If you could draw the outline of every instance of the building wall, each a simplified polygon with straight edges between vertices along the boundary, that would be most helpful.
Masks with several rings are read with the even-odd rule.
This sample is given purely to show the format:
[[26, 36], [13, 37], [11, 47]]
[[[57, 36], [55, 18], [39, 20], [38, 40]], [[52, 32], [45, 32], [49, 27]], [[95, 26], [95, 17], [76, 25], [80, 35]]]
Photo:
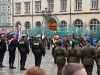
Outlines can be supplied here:
[[[46, 18], [45, 20], [44, 17], [42, 15], [42, 9], [43, 11], [45, 7], [49, 7], [48, 6], [47, 0], [33, 0], [33, 2], [32, 4], [32, 0], [14, 0], [14, 9], [15, 7], [15, 3], [17, 2], [21, 2], [21, 14], [15, 14], [15, 9], [14, 12], [14, 26], [18, 20], [19, 21], [20, 21], [23, 27], [25, 25], [23, 24], [27, 21], [29, 21], [31, 24], [31, 28], [36, 26], [36, 22], [38, 21], [42, 22], [40, 23], [43, 24], [44, 27], [45, 25]], [[85, 24], [88, 30], [89, 28], [90, 30], [90, 21], [93, 19], [97, 19], [100, 23], [100, 0], [98, 4], [99, 4], [98, 9], [96, 10], [92, 10], [90, 4], [91, 6], [90, 0], [82, 0], [82, 10], [80, 11], [75, 10], [75, 0], [71, 0], [71, 24], [74, 25], [75, 20], [79, 19], [82, 20], [84, 26]], [[66, 12], [61, 12], [60, 9], [60, 0], [54, 0], [54, 11], [52, 12], [52, 16], [50, 17], [52, 17], [59, 23], [64, 20], [65, 21], [66, 21], [69, 26], [70, 22], [70, 0], [67, 0], [67, 8]], [[25, 14], [24, 11], [24, 7], [23, 9], [24, 5], [24, 2], [29, 2], [27, 1], [31, 2], [30, 7], [30, 14]], [[41, 12], [36, 13], [35, 10], [35, 1], [41, 1]], [[22, 28], [25, 29], [25, 27]], [[33, 15], [32, 13], [33, 10]], [[33, 8], [32, 6], [33, 5]]]
[[[12, 0], [8, 2], [7, 0], [6, 0], [3, 2], [0, 0], [0, 29], [3, 29], [1, 28], [6, 29], [4, 28], [12, 29], [12, 25], [13, 27], [12, 23], [12, 17], [13, 19], [12, 12]], [[6, 18], [4, 19], [5, 21], [3, 24], [1, 20], [2, 20], [1, 17], [4, 16]], [[10, 22], [11, 21], [9, 24], [7, 21], [7, 16], [11, 17], [10, 18]], [[1, 7], [4, 6], [5, 7], [5, 11], [3, 13]], [[10, 6], [10, 11], [8, 13], [7, 7]]]

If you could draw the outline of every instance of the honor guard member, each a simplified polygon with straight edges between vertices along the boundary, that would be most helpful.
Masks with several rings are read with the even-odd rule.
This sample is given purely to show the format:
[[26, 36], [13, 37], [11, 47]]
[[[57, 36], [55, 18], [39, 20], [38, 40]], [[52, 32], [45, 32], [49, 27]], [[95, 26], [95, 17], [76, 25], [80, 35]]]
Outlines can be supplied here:
[[97, 45], [96, 52], [95, 50], [95, 55], [97, 67], [97, 74], [100, 75], [100, 40], [99, 43]]
[[6, 51], [7, 47], [6, 49], [6, 43], [1, 34], [0, 35], [0, 67], [6, 67], [4, 66], [3, 65], [3, 61], [4, 55]]
[[40, 66], [41, 64], [42, 54], [44, 57], [45, 53], [45, 48], [43, 42], [39, 39], [41, 38], [39, 34], [38, 36], [37, 34], [36, 39], [33, 43], [32, 46], [32, 51], [35, 57], [35, 66], [41, 67]]
[[8, 45], [9, 57], [9, 68], [14, 69], [17, 67], [14, 67], [15, 55], [16, 48], [17, 46], [17, 42], [15, 34], [12, 36], [12, 38], [9, 43]]
[[66, 62], [66, 58], [64, 57], [67, 57], [68, 54], [65, 47], [63, 47], [63, 40], [60, 39], [58, 43], [58, 45], [55, 49], [54, 54], [54, 58], [55, 62], [54, 60], [55, 64], [57, 64], [58, 70], [57, 75], [61, 75], [62, 73], [62, 69], [64, 66]]
[[76, 47], [76, 41], [74, 40], [72, 40], [72, 44], [71, 47], [69, 47], [67, 51], [68, 51], [68, 55], [67, 60], [68, 63], [80, 63], [80, 60], [79, 60], [81, 56], [81, 52], [79, 48]]
[[93, 59], [95, 55], [95, 49], [92, 45], [91, 47], [91, 41], [92, 40], [88, 39], [86, 41], [86, 47], [85, 45], [82, 49], [82, 63], [84, 66], [86, 70], [88, 75], [92, 75], [93, 67], [94, 63], [94, 59]]
[[28, 53], [29, 55], [29, 44], [27, 42], [26, 37], [28, 36], [24, 35], [23, 34], [21, 41], [20, 39], [18, 43], [18, 47], [20, 54], [21, 57], [20, 62], [20, 70], [26, 70], [25, 65], [26, 60], [27, 56]]

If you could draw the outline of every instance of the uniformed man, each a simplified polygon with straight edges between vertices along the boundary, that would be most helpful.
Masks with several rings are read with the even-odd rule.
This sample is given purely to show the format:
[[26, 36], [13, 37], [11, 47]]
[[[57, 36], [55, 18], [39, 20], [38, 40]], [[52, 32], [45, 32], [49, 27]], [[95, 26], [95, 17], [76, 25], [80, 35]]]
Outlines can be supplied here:
[[33, 43], [32, 46], [32, 51], [35, 57], [35, 66], [41, 67], [40, 66], [41, 64], [42, 54], [44, 57], [45, 53], [45, 48], [43, 43], [40, 38], [41, 38], [39, 34], [38, 36], [37, 34], [36, 39]]
[[58, 43], [58, 45], [55, 49], [54, 54], [54, 58], [55, 62], [54, 60], [55, 64], [57, 64], [58, 70], [57, 75], [62, 75], [62, 69], [64, 66], [66, 62], [66, 60], [65, 56], [66, 58], [68, 54], [65, 47], [63, 47], [63, 40], [60, 39]]
[[99, 43], [97, 45], [96, 52], [95, 50], [95, 55], [97, 67], [97, 74], [100, 75], [100, 40]]
[[94, 59], [93, 58], [95, 54], [95, 49], [92, 45], [91, 47], [91, 41], [92, 40], [88, 39], [86, 41], [86, 47], [85, 45], [82, 49], [82, 63], [84, 66], [86, 70], [88, 75], [92, 75], [93, 67], [94, 63]]
[[17, 42], [16, 37], [17, 36], [13, 35], [11, 40], [10, 41], [8, 45], [9, 57], [9, 68], [14, 69], [17, 67], [14, 67], [15, 55], [16, 48], [17, 46]]
[[80, 49], [76, 47], [76, 41], [74, 40], [72, 40], [72, 46], [68, 48], [67, 52], [68, 50], [68, 54], [67, 61], [69, 63], [80, 63], [80, 60], [79, 60], [81, 56], [81, 50]]
[[60, 37], [56, 34], [55, 33], [54, 38], [53, 37], [51, 42], [52, 52], [52, 56], [54, 56], [54, 51], [58, 44], [59, 38]]
[[0, 35], [0, 67], [6, 67], [4, 66], [3, 65], [3, 61], [4, 55], [6, 51], [7, 47], [6, 49], [6, 43], [1, 34]]
[[21, 57], [20, 62], [20, 70], [26, 70], [25, 65], [26, 60], [27, 56], [28, 53], [29, 55], [29, 45], [26, 39], [27, 36], [25, 35], [23, 35], [21, 41], [20, 39], [18, 43], [18, 47], [20, 54]]

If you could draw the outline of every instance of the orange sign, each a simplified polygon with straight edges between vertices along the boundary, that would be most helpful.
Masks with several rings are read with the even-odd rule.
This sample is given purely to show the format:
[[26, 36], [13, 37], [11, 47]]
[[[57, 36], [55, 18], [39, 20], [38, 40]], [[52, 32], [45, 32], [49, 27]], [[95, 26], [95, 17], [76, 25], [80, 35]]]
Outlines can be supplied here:
[[49, 24], [49, 29], [53, 31], [56, 31], [57, 29], [57, 25], [55, 24]]

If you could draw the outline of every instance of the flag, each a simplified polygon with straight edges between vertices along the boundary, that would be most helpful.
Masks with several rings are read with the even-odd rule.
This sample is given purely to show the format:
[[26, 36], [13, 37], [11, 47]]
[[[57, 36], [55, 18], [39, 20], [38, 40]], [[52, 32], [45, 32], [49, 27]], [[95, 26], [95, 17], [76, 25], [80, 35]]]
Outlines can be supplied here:
[[42, 29], [42, 39], [44, 39], [44, 29]]
[[21, 40], [22, 36], [22, 27], [23, 26], [19, 25], [18, 36], [18, 41]]

